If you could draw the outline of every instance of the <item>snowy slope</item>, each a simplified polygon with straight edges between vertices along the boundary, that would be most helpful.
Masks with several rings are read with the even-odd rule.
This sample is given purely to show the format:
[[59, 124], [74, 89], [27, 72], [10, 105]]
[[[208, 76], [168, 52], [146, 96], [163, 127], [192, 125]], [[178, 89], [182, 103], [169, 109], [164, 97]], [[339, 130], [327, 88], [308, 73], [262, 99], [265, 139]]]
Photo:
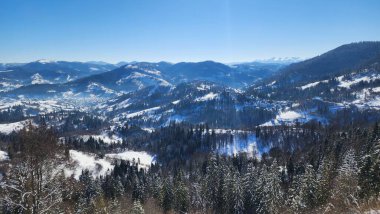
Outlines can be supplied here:
[[24, 128], [28, 121], [29, 120], [25, 120], [25, 121], [16, 122], [12, 123], [0, 124], [0, 133], [5, 134], [9, 134], [15, 131], [16, 132]]

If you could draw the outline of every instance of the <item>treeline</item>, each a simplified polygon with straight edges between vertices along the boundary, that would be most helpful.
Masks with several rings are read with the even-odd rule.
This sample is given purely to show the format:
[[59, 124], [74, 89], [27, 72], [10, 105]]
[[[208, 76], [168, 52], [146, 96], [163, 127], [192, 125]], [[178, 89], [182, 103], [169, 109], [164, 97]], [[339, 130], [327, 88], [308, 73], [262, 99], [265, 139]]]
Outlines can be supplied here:
[[6, 123], [17, 122], [25, 119], [25, 118], [22, 106], [13, 106], [9, 108], [4, 110], [0, 111], [0, 123]]
[[54, 126], [57, 131], [61, 134], [86, 132], [95, 132], [109, 124], [103, 119], [98, 116], [90, 114], [85, 112], [77, 111], [62, 111], [64, 110], [40, 115], [35, 119], [36, 123], [41, 124], [49, 124]]

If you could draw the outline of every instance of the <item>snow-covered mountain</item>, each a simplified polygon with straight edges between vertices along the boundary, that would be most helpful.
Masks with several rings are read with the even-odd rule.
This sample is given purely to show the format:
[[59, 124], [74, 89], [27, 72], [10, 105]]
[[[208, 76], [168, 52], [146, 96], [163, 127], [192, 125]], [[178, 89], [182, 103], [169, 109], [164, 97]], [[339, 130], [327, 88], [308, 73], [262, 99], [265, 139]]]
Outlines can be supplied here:
[[0, 72], [0, 91], [7, 91], [23, 86], [34, 84], [43, 84], [64, 83], [88, 76], [105, 72], [116, 68], [116, 66], [109, 64], [97, 64], [77, 62], [56, 61], [46, 60], [40, 60], [25, 64], [5, 64]]
[[[84, 69], [79, 77], [76, 73], [81, 71], [77, 68], [70, 70], [70, 69], [54, 71], [62, 64], [72, 69], [73, 63], [44, 61], [30, 63], [16, 69], [23, 71], [13, 71], [4, 76], [3, 89], [6, 95], [12, 96], [39, 97], [57, 97], [71, 94], [77, 97], [86, 97], [90, 96], [111, 97], [145, 88], [151, 86], [163, 86], [170, 87], [182, 83], [196, 81], [209, 81], [226, 87], [241, 88], [252, 84], [262, 78], [272, 75], [284, 65], [256, 63], [255, 65], [238, 65], [228, 66], [223, 64], [210, 61], [195, 63], [181, 63], [173, 64], [165, 62], [154, 63], [142, 62], [137, 62], [129, 63], [118, 68], [104, 72], [100, 72], [113, 66], [106, 66], [102, 63], [92, 64], [74, 64], [81, 65]], [[20, 73], [28, 75], [18, 78]]]
[[[126, 122], [150, 128], [169, 124], [172, 121], [185, 121], [193, 123], [207, 123], [217, 127], [227, 128], [234, 127], [242, 128], [260, 125], [280, 125], [284, 123], [308, 122], [314, 120], [323, 123], [327, 123], [338, 114], [348, 108], [364, 118], [363, 113], [371, 120], [378, 119], [377, 112], [380, 108], [380, 78], [379, 74], [380, 52], [380, 44], [375, 42], [367, 42], [345, 45], [314, 58], [289, 65], [257, 62], [228, 65], [210, 61], [195, 63], [181, 63], [173, 64], [165, 62], [154, 63], [144, 62], [132, 62], [105, 72], [99, 72], [103, 69], [112, 68], [100, 63], [95, 64], [40, 61], [14, 67], [15, 71], [8, 71], [16, 75], [23, 71], [31, 75], [19, 80], [14, 76], [7, 76], [16, 83], [3, 82], [3, 87], [17, 87], [13, 89], [3, 90], [1, 102], [23, 105], [30, 115], [53, 112], [60, 108], [66, 110], [78, 109], [99, 114], [116, 124], [121, 125]], [[60, 82], [51, 76], [73, 74], [80, 66], [84, 71], [85, 77]], [[65, 73], [53, 71], [51, 75], [46, 69], [65, 66]], [[99, 71], [95, 70], [93, 66], [100, 66]], [[244, 89], [244, 85], [250, 85], [249, 89]], [[316, 74], [311, 71], [322, 71]]]

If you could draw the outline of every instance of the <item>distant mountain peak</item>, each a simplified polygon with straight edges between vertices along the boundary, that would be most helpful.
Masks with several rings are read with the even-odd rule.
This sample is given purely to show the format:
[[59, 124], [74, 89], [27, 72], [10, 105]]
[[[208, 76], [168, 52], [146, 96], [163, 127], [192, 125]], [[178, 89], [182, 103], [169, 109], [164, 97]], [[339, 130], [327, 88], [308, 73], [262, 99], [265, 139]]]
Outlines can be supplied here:
[[45, 59], [42, 59], [38, 60], [35, 62], [43, 64], [51, 63], [55, 63], [58, 61]]

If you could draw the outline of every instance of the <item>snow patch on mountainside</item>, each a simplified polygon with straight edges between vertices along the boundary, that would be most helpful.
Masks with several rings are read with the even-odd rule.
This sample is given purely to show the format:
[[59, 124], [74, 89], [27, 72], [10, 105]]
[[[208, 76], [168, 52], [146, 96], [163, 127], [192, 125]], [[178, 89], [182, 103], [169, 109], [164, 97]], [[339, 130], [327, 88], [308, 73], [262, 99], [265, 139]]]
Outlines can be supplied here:
[[262, 126], [269, 126], [280, 125], [286, 123], [291, 123], [295, 122], [295, 121], [300, 119], [304, 119], [303, 115], [295, 111], [289, 110], [291, 111], [283, 111], [279, 113], [276, 117], [276, 118], [261, 125]]
[[206, 90], [210, 90], [211, 86], [210, 88], [210, 85], [203, 84], [199, 84], [201, 85], [197, 86], [197, 90], [202, 91]]
[[201, 97], [195, 99], [196, 102], [203, 101], [213, 100], [214, 99], [218, 97], [218, 94], [211, 92]]
[[8, 153], [4, 151], [1, 151], [0, 149], [0, 161], [4, 161], [9, 159]]
[[148, 153], [143, 151], [142, 152], [132, 151], [128, 151], [128, 150], [121, 153], [106, 154], [105, 156], [106, 158], [115, 159], [125, 160], [128, 161], [138, 163], [140, 167], [145, 168], [149, 168], [153, 162], [155, 164], [154, 157], [149, 154]]
[[171, 84], [167, 81], [161, 78], [159, 78], [159, 75], [157, 77], [151, 75], [156, 75], [160, 73], [150, 70], [148, 70], [147, 74], [146, 74], [139, 72], [132, 72], [129, 76], [125, 77], [122, 78], [117, 81], [116, 84], [121, 85], [125, 83], [129, 80], [130, 80], [137, 85], [139, 89], [143, 88], [148, 85], [156, 85], [158, 82], [158, 85], [165, 86], [170, 86]]
[[319, 81], [311, 83], [305, 85], [300, 87], [302, 90], [308, 89], [309, 88], [314, 87], [321, 83], [328, 83], [328, 80], [322, 80], [324, 81]]
[[177, 100], [175, 101], [172, 102], [173, 105], [177, 105], [181, 100]]
[[45, 59], [42, 59], [35, 61], [42, 64], [52, 63], [56, 63], [56, 61], [52, 60]]
[[16, 132], [24, 128], [27, 123], [28, 120], [26, 120], [24, 121], [16, 122], [12, 123], [0, 124], [0, 133], [7, 134], [7, 135], [13, 132], [14, 131]]
[[380, 87], [375, 87], [377, 88], [372, 88], [371, 90], [376, 93], [379, 93], [380, 91]]
[[148, 113], [152, 113], [152, 112], [160, 109], [161, 107], [159, 106], [157, 107], [155, 107], [151, 108], [136, 112], [127, 114], [126, 117], [126, 118], [130, 118], [143, 115], [144, 114]]
[[0, 82], [0, 92], [5, 92], [18, 88], [23, 86], [23, 85], [11, 82]]
[[126, 108], [132, 104], [128, 102], [131, 100], [129, 99], [127, 99], [115, 105], [115, 108], [118, 109]]
[[76, 178], [78, 181], [80, 176], [84, 170], [88, 170], [94, 178], [96, 178], [100, 176], [103, 176], [110, 173], [113, 168], [113, 167], [110, 162], [105, 160], [106, 159], [95, 158], [97, 157], [93, 154], [86, 154], [86, 153], [74, 150], [70, 150], [69, 152], [70, 158], [70, 164], [71, 166], [64, 169], [64, 173], [66, 177], [74, 176], [75, 180]]
[[52, 83], [48, 81], [43, 78], [42, 75], [38, 74], [40, 73], [35, 73], [35, 74], [31, 76], [31, 84], [45, 84]]
[[105, 154], [105, 158], [100, 158], [95, 155], [91, 153], [87, 153], [75, 150], [69, 150], [69, 157], [70, 157], [68, 165], [64, 169], [64, 173], [66, 177], [73, 176], [77, 181], [84, 170], [88, 170], [94, 179], [96, 178], [110, 174], [114, 167], [113, 163], [116, 160], [124, 160], [137, 163], [139, 167], [146, 169], [150, 167], [152, 163], [155, 163], [154, 157], [143, 151], [139, 152], [129, 150], [121, 153], [115, 153]]
[[339, 82], [339, 87], [348, 88], [349, 88], [353, 85], [357, 84], [361, 82], [369, 82], [374, 81], [378, 79], [380, 79], [380, 74], [373, 74], [375, 73], [367, 75], [362, 76], [361, 74], [355, 75], [350, 79], [347, 79], [345, 80], [344, 76], [340, 76], [337, 78], [340, 83]]
[[255, 134], [251, 133], [245, 134], [247, 135], [242, 135], [237, 133], [227, 132], [228, 133], [232, 134], [233, 138], [233, 142], [217, 148], [218, 153], [221, 154], [232, 156], [232, 155], [236, 155], [240, 153], [247, 153], [248, 157], [252, 157], [254, 156], [258, 158], [262, 157], [261, 156], [261, 152], [260, 152], [257, 147], [257, 143]]
[[116, 92], [100, 84], [96, 83], [90, 83], [87, 87], [87, 92], [90, 92], [88, 93], [98, 90], [104, 91], [107, 94], [113, 94]]
[[282, 112], [278, 115], [276, 117], [277, 120], [289, 121], [293, 121], [294, 120], [302, 117], [303, 116], [299, 113], [294, 111], [285, 111], [287, 112]]
[[116, 143], [120, 143], [122, 142], [122, 138], [117, 135], [113, 134], [109, 134], [105, 132], [102, 133], [98, 135], [83, 135], [80, 137], [84, 140], [83, 141], [87, 142], [90, 138], [91, 137], [96, 140], [102, 140], [104, 143], [109, 144]]
[[147, 69], [144, 69], [145, 72], [150, 74], [157, 75], [157, 76], [161, 75], [161, 72], [155, 69], [151, 70]]

